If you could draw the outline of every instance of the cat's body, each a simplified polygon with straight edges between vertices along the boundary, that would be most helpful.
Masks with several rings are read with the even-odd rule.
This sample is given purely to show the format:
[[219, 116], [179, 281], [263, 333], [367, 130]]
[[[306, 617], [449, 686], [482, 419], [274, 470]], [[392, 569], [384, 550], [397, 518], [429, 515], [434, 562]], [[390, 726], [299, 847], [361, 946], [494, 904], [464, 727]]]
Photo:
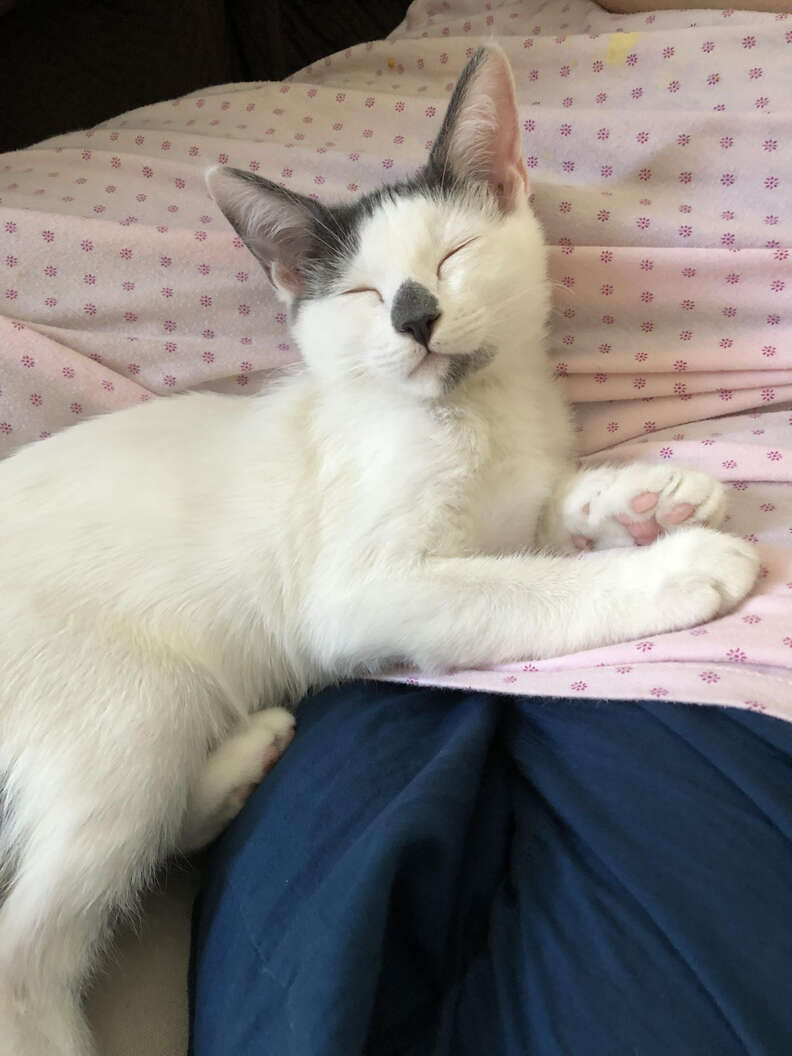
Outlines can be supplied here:
[[[648, 466], [576, 472], [568, 410], [546, 360], [544, 337], [549, 301], [541, 234], [528, 206], [510, 77], [499, 51], [477, 54], [462, 79], [424, 180], [371, 199], [362, 210], [331, 212], [240, 173], [214, 172], [211, 189], [286, 301], [307, 363], [258, 398], [195, 394], [151, 403], [79, 426], [0, 465], [0, 576], [4, 622], [0, 647], [0, 865], [7, 890], [0, 914], [0, 1037], [7, 1056], [85, 1056], [92, 1051], [78, 998], [113, 914], [128, 906], [164, 855], [212, 839], [292, 735], [290, 716], [275, 707], [319, 684], [400, 662], [439, 669], [552, 655], [694, 624], [736, 604], [751, 587], [758, 565], [751, 547], [712, 530], [722, 518], [722, 488], [704, 475]], [[576, 556], [576, 548], [622, 548]]]

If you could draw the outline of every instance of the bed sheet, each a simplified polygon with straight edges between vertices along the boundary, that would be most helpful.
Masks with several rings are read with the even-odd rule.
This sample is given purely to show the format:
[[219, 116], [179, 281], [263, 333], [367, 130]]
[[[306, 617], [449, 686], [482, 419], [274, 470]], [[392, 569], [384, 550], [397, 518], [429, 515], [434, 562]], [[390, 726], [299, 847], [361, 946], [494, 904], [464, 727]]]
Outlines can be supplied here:
[[732, 530], [759, 542], [764, 563], [758, 590], [736, 613], [703, 627], [549, 661], [515, 664], [493, 671], [459, 672], [434, 682], [514, 693], [678, 699], [745, 707], [792, 719], [792, 411], [792, 291], [789, 184], [792, 167], [792, 109], [789, 98], [792, 22], [787, 16], [727, 10], [610, 15], [588, 0], [557, 3], [417, 0], [391, 37], [333, 55], [280, 83], [226, 84], [128, 113], [96, 127], [0, 157], [0, 454], [88, 416], [194, 387], [253, 393], [296, 354], [283, 314], [249, 253], [228, 227], [205, 191], [202, 172], [209, 163], [233, 164], [323, 198], [343, 200], [410, 172], [424, 160], [459, 69], [478, 42], [493, 36], [504, 46], [515, 69], [534, 204], [547, 232], [555, 292], [552, 340], [556, 372], [576, 406], [580, 453], [591, 462], [639, 457], [706, 468], [729, 484]]

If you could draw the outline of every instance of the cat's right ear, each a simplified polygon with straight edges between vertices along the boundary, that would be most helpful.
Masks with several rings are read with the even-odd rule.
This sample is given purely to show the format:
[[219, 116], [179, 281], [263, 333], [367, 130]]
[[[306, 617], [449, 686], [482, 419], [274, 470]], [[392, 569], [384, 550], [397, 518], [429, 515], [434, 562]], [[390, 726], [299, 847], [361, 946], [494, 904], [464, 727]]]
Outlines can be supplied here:
[[245, 171], [218, 165], [210, 169], [206, 175], [207, 186], [216, 203], [244, 242], [260, 262], [281, 300], [289, 303], [303, 292], [305, 284], [304, 264], [313, 240], [314, 204], [312, 200], [287, 190], [272, 182]]

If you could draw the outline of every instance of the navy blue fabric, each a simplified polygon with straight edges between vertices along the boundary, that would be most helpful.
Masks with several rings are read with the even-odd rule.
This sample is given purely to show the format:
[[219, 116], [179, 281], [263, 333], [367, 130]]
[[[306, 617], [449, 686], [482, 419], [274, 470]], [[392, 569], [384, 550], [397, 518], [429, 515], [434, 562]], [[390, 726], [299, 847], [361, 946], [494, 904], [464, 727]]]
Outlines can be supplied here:
[[302, 703], [298, 735], [286, 755], [209, 856], [207, 883], [195, 916], [192, 1056], [728, 1056], [746, 1053], [777, 1056], [792, 1054], [792, 805], [792, 725], [751, 713], [658, 702], [628, 703], [518, 698], [358, 683], [324, 692]]

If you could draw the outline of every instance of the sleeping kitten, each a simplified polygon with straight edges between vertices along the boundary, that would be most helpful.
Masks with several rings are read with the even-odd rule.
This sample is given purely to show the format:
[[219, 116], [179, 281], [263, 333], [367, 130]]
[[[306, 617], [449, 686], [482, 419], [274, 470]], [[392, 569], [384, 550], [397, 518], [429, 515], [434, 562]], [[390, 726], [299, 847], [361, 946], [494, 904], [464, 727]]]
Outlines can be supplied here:
[[93, 1051], [79, 997], [115, 914], [129, 907], [165, 855], [213, 839], [290, 739], [293, 718], [276, 704], [294, 702], [310, 687], [398, 662], [438, 669], [546, 657], [691, 626], [735, 607], [757, 577], [757, 555], [747, 543], [718, 532], [725, 503], [721, 486], [703, 474], [647, 464], [576, 471], [568, 408], [548, 366], [545, 336], [550, 298], [541, 230], [531, 211], [511, 74], [505, 56], [495, 47], [477, 52], [462, 75], [427, 165], [413, 180], [375, 192], [352, 206], [328, 207], [237, 170], [215, 168], [207, 177], [216, 202], [259, 260], [288, 313], [306, 363], [262, 397], [244, 398], [202, 393], [164, 399], [86, 423], [22, 450], [0, 466], [3, 631], [0, 643], [0, 859], [5, 896], [0, 915], [0, 1034], [3, 1056], [87, 1056]]

